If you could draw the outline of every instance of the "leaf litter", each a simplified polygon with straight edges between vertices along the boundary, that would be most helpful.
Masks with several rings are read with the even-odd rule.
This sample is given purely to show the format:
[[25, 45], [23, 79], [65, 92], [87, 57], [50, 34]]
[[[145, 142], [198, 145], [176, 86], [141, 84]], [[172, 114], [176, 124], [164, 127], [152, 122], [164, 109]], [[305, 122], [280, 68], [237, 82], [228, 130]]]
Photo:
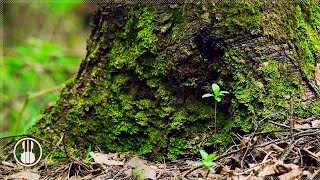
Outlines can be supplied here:
[[[315, 180], [320, 179], [320, 114], [307, 119], [293, 119], [292, 123], [292, 127], [286, 123], [281, 124], [270, 120], [269, 123], [276, 128], [270, 131], [258, 131], [258, 126], [253, 133], [243, 136], [237, 135], [237, 139], [234, 144], [226, 151], [212, 160], [218, 164], [213, 167], [217, 174], [209, 174], [207, 179], [257, 180], [264, 179], [295, 180], [305, 179]], [[206, 172], [202, 167], [193, 167], [200, 159], [191, 158], [187, 159], [171, 160], [164, 159], [162, 162], [155, 162], [127, 153], [112, 153], [106, 154], [99, 152], [89, 152], [93, 162], [84, 162], [84, 160], [71, 158], [58, 165], [50, 166], [44, 162], [31, 169], [22, 167], [14, 162], [10, 156], [0, 161], [0, 179], [16, 179], [33, 180], [42, 179], [49, 180], [53, 179], [62, 180], [68, 179], [73, 180], [87, 180], [91, 179], [95, 180], [114, 179], [148, 179], [152, 180], [159, 179], [188, 179], [201, 180]]]

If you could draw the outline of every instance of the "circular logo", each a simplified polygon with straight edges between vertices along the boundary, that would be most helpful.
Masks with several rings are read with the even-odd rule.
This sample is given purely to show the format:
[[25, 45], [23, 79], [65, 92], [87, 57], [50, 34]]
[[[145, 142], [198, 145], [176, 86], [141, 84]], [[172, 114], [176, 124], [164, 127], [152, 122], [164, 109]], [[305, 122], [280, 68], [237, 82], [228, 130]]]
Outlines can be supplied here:
[[42, 148], [39, 142], [32, 138], [24, 138], [22, 139], [21, 139], [15, 144], [13, 154], [14, 152], [14, 157], [17, 163], [23, 166], [30, 167], [35, 165], [41, 160], [42, 154]]

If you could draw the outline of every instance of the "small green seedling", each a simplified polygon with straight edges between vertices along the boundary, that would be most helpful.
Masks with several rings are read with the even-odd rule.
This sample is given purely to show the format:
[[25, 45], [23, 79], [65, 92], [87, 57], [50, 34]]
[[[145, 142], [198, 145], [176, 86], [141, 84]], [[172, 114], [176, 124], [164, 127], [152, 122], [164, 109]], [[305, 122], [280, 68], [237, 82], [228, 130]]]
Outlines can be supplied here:
[[201, 166], [205, 168], [206, 169], [207, 169], [206, 175], [204, 176], [204, 180], [206, 179], [209, 173], [209, 172], [214, 173], [215, 173], [215, 170], [211, 167], [216, 165], [218, 164], [212, 161], [216, 156], [216, 154], [215, 153], [211, 154], [209, 154], [203, 150], [200, 150], [200, 154], [201, 154], [203, 160], [200, 162], [195, 163], [194, 165], [198, 167], [199, 166]]
[[92, 147], [90, 143], [89, 146], [87, 150], [86, 157], [84, 161], [86, 163], [88, 163], [90, 160], [90, 155], [91, 149]]
[[216, 115], [217, 111], [217, 102], [220, 102], [222, 100], [222, 96], [224, 96], [224, 94], [229, 94], [229, 92], [225, 91], [220, 91], [220, 87], [216, 84], [214, 83], [213, 82], [212, 87], [213, 94], [209, 93], [203, 95], [202, 98], [213, 97], [214, 97], [215, 101], [215, 134], [217, 131], [217, 125], [216, 121], [217, 119]]

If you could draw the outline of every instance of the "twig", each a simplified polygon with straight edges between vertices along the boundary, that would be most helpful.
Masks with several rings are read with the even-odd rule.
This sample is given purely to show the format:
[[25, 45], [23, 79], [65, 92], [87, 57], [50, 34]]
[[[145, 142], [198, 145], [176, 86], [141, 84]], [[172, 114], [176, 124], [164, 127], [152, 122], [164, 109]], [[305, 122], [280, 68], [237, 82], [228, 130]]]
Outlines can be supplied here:
[[193, 171], [198, 169], [202, 167], [200, 166], [196, 166], [198, 167], [195, 167], [191, 169], [190, 169], [187, 171], [182, 175], [182, 178], [186, 177], [187, 175]]
[[301, 163], [300, 167], [304, 166], [303, 165], [303, 160], [300, 148], [296, 147], [297, 150], [299, 154], [300, 158], [300, 163]]
[[244, 159], [246, 156], [249, 150], [252, 146], [255, 143], [252, 143], [252, 141], [258, 128], [262, 122], [266, 119], [274, 116], [278, 114], [280, 114], [280, 112], [276, 112], [278, 113], [271, 114], [263, 118], [259, 121], [258, 121], [257, 125], [254, 130], [251, 136], [249, 141], [248, 142], [247, 148], [241, 160], [241, 169], [243, 169], [243, 163]]
[[261, 135], [269, 134], [279, 132], [287, 132], [289, 131], [285, 129], [282, 129], [278, 130], [273, 130], [260, 132], [256, 132], [255, 134], [256, 136]]
[[60, 85], [46, 89], [36, 92], [26, 96], [24, 100], [22, 108], [19, 112], [17, 119], [16, 118], [14, 127], [13, 131], [13, 134], [16, 134], [17, 131], [20, 123], [21, 121], [22, 116], [29, 101], [29, 100], [37, 97], [50, 92], [59, 90], [64, 87], [65, 84], [62, 84]]
[[70, 179], [70, 176], [71, 168], [73, 164], [73, 162], [71, 162], [69, 167], [68, 170], [68, 179]]
[[290, 91], [290, 111], [289, 115], [290, 127], [291, 141], [293, 142], [294, 141], [293, 132], [293, 111], [292, 96], [292, 91]]
[[[217, 161], [221, 159], [230, 155], [235, 154], [246, 149], [248, 147], [244, 147], [227, 153], [225, 153], [219, 156], [216, 156], [213, 160], [213, 161]], [[312, 130], [312, 131], [301, 132], [294, 134], [294, 136], [295, 138], [299, 138], [305, 136], [317, 135], [320, 131], [316, 131]], [[264, 147], [270, 144], [279, 142], [284, 141], [288, 139], [288, 137], [280, 139], [278, 139], [271, 141], [269, 141], [265, 143], [257, 145], [253, 145], [253, 147]]]
[[292, 136], [290, 141], [292, 142], [290, 143], [289, 144], [284, 150], [282, 153], [281, 158], [280, 156], [280, 160], [285, 160], [288, 156], [290, 152], [291, 150], [292, 152], [292, 150], [298, 142], [298, 140], [293, 142], [292, 140], [293, 138], [293, 136]]
[[31, 135], [26, 134], [23, 134], [19, 135], [15, 135], [2, 137], [1, 136], [0, 141], [5, 139], [19, 137], [23, 137], [24, 136], [31, 137]]
[[318, 162], [320, 162], [320, 159], [317, 155], [305, 148], [303, 148], [303, 151], [307, 152], [308, 155], [312, 158]]
[[[290, 126], [285, 125], [272, 121], [268, 121], [271, 123], [278, 126], [290, 129]], [[302, 130], [294, 128], [292, 128], [293, 130], [300, 131], [301, 133]]]

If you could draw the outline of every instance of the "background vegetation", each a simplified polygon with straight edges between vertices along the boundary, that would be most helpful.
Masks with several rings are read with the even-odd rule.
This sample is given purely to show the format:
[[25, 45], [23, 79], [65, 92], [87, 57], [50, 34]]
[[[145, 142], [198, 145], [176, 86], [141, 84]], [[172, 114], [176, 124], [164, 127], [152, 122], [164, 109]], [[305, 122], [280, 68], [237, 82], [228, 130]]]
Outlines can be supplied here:
[[80, 62], [85, 55], [86, 45], [86, 40], [89, 36], [90, 32], [89, 18], [96, 8], [96, 4], [62, 3], [55, 4], [41, 3], [17, 4], [4, 4], [4, 33], [4, 66], [0, 72], [4, 80], [4, 85], [3, 98], [0, 99], [4, 105], [4, 110], [1, 116], [0, 126], [4, 126], [4, 131], [0, 133], [0, 137], [8, 135], [21, 134], [25, 132], [34, 122], [44, 109], [54, 103], [57, 99], [59, 95], [59, 91], [53, 91], [33, 98], [28, 101], [20, 120], [18, 116], [23, 109], [23, 105], [27, 95], [61, 85], [75, 73], [79, 66]]

